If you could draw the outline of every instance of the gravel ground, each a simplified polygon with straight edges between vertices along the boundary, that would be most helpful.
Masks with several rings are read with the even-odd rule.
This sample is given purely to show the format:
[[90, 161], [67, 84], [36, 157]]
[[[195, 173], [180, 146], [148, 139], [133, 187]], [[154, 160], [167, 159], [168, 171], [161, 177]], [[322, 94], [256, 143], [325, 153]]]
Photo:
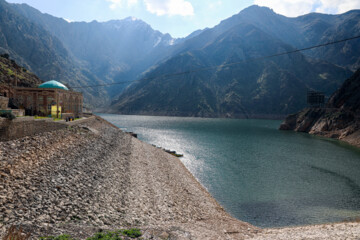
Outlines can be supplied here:
[[86, 238], [100, 229], [114, 229], [138, 227], [143, 230], [145, 239], [168, 237], [174, 239], [240, 239], [253, 234], [259, 230], [249, 224], [241, 222], [229, 216], [193, 177], [178, 159], [163, 151], [146, 144], [107, 124], [98, 118], [86, 123], [63, 130], [40, 134], [36, 136], [0, 143], [0, 227], [3, 232], [11, 225], [22, 225], [26, 232], [31, 232], [34, 237], [67, 233], [79, 238]]
[[66, 233], [74, 237], [83, 239], [100, 230], [111, 230], [136, 227], [142, 230], [144, 239], [360, 239], [360, 223], [347, 223], [301, 227], [297, 228], [269, 229], [262, 230], [244, 222], [232, 218], [209, 194], [195, 179], [177, 158], [159, 149], [144, 143], [117, 129], [98, 117], [66, 129], [6, 142], [0, 142], [0, 228], [3, 234], [10, 225], [21, 225], [26, 232], [31, 232], [33, 240], [40, 236], [56, 235]]
[[260, 233], [253, 237], [248, 239], [259, 240], [267, 239], [269, 240], [273, 239], [284, 240], [316, 240], [320, 239], [327, 240], [360, 240], [360, 223], [356, 222], [350, 223], [323, 224], [321, 225], [314, 225], [289, 228], [265, 229]]

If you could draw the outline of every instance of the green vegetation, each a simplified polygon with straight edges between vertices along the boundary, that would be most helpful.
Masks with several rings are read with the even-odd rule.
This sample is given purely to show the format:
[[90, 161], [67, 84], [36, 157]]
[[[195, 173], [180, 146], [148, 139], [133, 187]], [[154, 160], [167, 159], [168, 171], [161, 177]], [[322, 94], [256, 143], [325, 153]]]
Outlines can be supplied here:
[[28, 71], [23, 67], [19, 66], [14, 60], [10, 60], [6, 54], [5, 53], [5, 58], [4, 55], [0, 55], [0, 83], [3, 84], [3, 83], [12, 85], [15, 79], [16, 78], [18, 86], [21, 87], [38, 87], [36, 86], [42, 83], [42, 82], [37, 76]]
[[142, 236], [142, 234], [140, 230], [135, 228], [133, 229], [128, 229], [130, 230], [124, 229], [126, 230], [121, 230], [110, 232], [101, 232], [97, 233], [92, 237], [91, 237], [86, 240], [100, 240], [98, 239], [105, 240], [119, 240], [123, 239], [122, 236], [133, 238], [137, 238]]
[[49, 119], [49, 117], [47, 117], [35, 116], [34, 119]]
[[133, 229], [127, 230], [123, 230], [122, 233], [127, 236], [132, 238], [136, 238], [142, 236], [142, 234], [140, 230], [135, 228]]
[[16, 117], [13, 113], [9, 112], [2, 112], [4, 113], [0, 113], [0, 117], [6, 118], [12, 120], [16, 118]]
[[55, 121], [60, 121], [64, 119], [58, 118], [44, 117], [39, 116], [35, 116], [34, 119], [53, 119]]
[[[132, 229], [128, 229], [113, 231], [98, 232], [91, 237], [87, 238], [87, 240], [121, 240], [129, 238], [133, 238], [133, 239], [141, 237], [142, 235], [141, 231], [138, 229], [134, 228]], [[77, 240], [68, 235], [58, 235], [60, 236], [55, 236], [41, 237], [40, 240]]]
[[7, 69], [8, 75], [13, 76], [16, 74], [10, 69]]

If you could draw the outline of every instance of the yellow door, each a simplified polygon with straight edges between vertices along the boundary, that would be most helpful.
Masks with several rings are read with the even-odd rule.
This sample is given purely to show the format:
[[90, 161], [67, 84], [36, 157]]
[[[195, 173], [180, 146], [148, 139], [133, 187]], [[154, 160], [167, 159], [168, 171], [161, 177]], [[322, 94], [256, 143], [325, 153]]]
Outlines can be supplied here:
[[51, 114], [52, 118], [61, 118], [61, 106], [57, 107], [58, 106], [54, 105], [51, 107]]

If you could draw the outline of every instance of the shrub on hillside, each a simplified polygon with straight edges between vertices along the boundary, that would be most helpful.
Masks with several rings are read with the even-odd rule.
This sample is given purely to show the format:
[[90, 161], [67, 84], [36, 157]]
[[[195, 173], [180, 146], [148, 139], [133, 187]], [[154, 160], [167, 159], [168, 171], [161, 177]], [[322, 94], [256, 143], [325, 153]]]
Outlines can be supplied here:
[[16, 116], [10, 112], [4, 112], [6, 113], [2, 113], [1, 112], [0, 117], [10, 119], [8, 120], [12, 120], [16, 118]]
[[[103, 231], [96, 233], [91, 237], [90, 237], [85, 240], [122, 240], [131, 238], [133, 239], [137, 239], [142, 236], [141, 230], [134, 228], [133, 229], [129, 229], [113, 231]], [[40, 240], [77, 240], [68, 235], [58, 235], [60, 236], [55, 236], [41, 237]]]

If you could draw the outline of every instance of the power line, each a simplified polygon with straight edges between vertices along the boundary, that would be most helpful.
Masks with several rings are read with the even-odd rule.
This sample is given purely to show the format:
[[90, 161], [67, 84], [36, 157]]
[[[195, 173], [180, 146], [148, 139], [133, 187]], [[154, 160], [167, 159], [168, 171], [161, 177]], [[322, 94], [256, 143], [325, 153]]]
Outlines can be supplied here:
[[126, 81], [116, 82], [104, 84], [92, 85], [86, 86], [72, 87], [73, 89], [86, 88], [104, 87], [107, 86], [118, 85], [128, 83], [132, 83], [141, 81], [146, 80], [150, 80], [158, 78], [164, 78], [177, 76], [192, 73], [209, 70], [215, 69], [221, 67], [225, 67], [242, 64], [246, 62], [256, 61], [271, 58], [290, 54], [304, 51], [327, 46], [352, 40], [359, 39], [360, 35], [353, 37], [344, 39], [330, 42], [322, 44], [312, 46], [300, 49], [296, 49], [294, 50], [276, 54], [260, 57], [247, 59], [242, 61], [225, 64], [207, 67], [199, 68], [191, 70], [175, 73], [169, 73], [157, 76], [152, 77], [148, 77], [137, 80], [131, 81]]

